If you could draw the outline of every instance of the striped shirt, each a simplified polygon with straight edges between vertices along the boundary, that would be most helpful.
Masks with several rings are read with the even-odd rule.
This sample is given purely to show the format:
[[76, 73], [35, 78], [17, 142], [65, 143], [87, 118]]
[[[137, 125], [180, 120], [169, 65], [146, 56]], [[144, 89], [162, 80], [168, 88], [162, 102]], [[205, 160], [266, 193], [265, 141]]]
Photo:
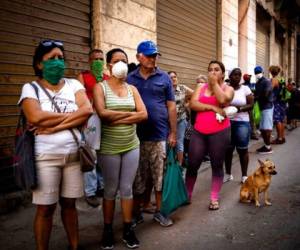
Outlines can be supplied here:
[[[119, 154], [139, 147], [139, 140], [136, 133], [136, 124], [122, 124], [113, 126], [103, 123], [102, 126], [102, 134], [100, 152], [102, 154]], [[115, 94], [111, 89], [106, 81], [102, 81], [104, 82], [100, 83], [103, 89], [105, 97], [105, 108], [110, 110], [119, 111], [134, 111], [136, 110], [134, 97], [131, 89], [127, 83], [126, 86], [128, 95], [124, 97], [120, 97]]]

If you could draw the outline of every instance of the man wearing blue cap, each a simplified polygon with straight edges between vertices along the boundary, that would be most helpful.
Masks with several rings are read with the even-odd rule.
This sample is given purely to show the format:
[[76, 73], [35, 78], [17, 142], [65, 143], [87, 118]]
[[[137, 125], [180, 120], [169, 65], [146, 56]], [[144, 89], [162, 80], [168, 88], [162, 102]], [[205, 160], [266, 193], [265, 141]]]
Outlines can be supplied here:
[[[156, 64], [158, 55], [160, 55], [156, 44], [148, 40], [140, 43], [137, 48], [137, 53], [136, 57], [140, 64], [137, 69], [130, 73], [127, 78], [127, 82], [134, 85], [138, 90], [147, 109], [148, 115], [148, 120], [137, 125], [137, 131], [140, 141], [140, 163], [136, 177], [134, 187], [134, 191], [135, 211], [138, 212], [142, 201], [142, 197], [146, 190], [147, 183], [152, 179], [155, 191], [156, 204], [157, 208], [153, 218], [163, 226], [169, 226], [173, 224], [172, 220], [166, 215], [161, 214], [160, 211], [162, 196], [162, 186], [165, 162], [166, 154], [166, 142], [173, 148], [176, 144], [176, 125], [177, 121], [175, 99], [171, 81], [167, 73], [159, 69]], [[141, 218], [141, 215], [135, 215], [137, 216]]]
[[262, 66], [256, 66], [254, 69], [255, 76], [257, 81], [256, 83], [255, 100], [258, 101], [259, 107], [261, 111], [261, 118], [259, 126], [260, 131], [263, 138], [264, 145], [260, 148], [255, 151], [260, 154], [269, 154], [273, 152], [271, 146], [271, 136], [273, 125], [273, 107], [272, 86], [271, 81], [264, 77], [263, 74], [264, 72]]

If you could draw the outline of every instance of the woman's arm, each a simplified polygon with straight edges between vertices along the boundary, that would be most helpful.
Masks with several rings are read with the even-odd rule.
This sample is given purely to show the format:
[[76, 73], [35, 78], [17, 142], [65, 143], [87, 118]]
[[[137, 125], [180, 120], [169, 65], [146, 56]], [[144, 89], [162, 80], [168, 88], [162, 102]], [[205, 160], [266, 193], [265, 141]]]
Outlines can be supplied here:
[[67, 119], [70, 114], [68, 113], [59, 113], [47, 111], [42, 110], [38, 101], [32, 98], [27, 98], [23, 100], [21, 105], [24, 112], [26, 118], [28, 122], [34, 126], [39, 127], [52, 127], [57, 125], [64, 121], [66, 119]]
[[131, 112], [117, 111], [110, 110], [105, 108], [105, 98], [103, 90], [99, 83], [94, 87], [93, 92], [94, 106], [100, 118], [104, 121], [111, 123], [115, 121], [129, 117], [131, 114]]
[[130, 85], [131, 90], [132, 90], [135, 102], [136, 108], [136, 112], [130, 112], [131, 114], [129, 117], [123, 118], [115, 121], [111, 123], [111, 125], [126, 124], [131, 124], [138, 123], [148, 118], [148, 116], [146, 108], [138, 91], [135, 86]]
[[225, 112], [220, 108], [213, 105], [208, 104], [204, 104], [198, 101], [201, 90], [205, 85], [198, 85], [191, 98], [190, 103], [190, 108], [195, 111], [198, 112], [208, 111], [212, 111], [220, 114], [223, 116], [225, 116]]
[[194, 92], [194, 90], [190, 88], [185, 85], [183, 85], [185, 90], [186, 90], [186, 100], [189, 100], [192, 95]]
[[246, 98], [246, 103], [247, 103], [246, 105], [237, 107], [238, 108], [238, 112], [244, 112], [248, 111], [252, 109], [254, 104], [254, 98], [253, 94], [249, 94], [251, 95], [247, 95]]
[[214, 94], [215, 95], [218, 102], [222, 105], [229, 105], [232, 100], [234, 96], [234, 90], [231, 86], [225, 85], [224, 89], [218, 84], [213, 84], [212, 86], [212, 90]]
[[93, 110], [84, 90], [80, 90], [75, 93], [75, 101], [78, 107], [78, 108], [75, 112], [71, 113], [69, 113], [68, 117], [65, 119], [59, 124], [53, 127], [44, 129], [42, 128], [38, 128], [36, 132], [38, 133], [36, 134], [48, 134], [56, 132], [67, 129], [73, 128], [83, 124], [93, 112]]

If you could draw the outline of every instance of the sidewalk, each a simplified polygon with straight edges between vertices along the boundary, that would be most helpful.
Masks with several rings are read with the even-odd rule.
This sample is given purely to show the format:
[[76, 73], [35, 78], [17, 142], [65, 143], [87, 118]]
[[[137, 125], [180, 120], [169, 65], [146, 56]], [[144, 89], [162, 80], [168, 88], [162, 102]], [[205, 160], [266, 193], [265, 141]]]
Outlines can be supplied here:
[[[32, 225], [34, 219], [35, 209], [32, 204], [27, 204], [26, 206], [22, 206], [8, 214], [0, 216], [0, 245], [2, 250], [14, 250], [35, 249], [35, 244]], [[84, 200], [80, 199], [77, 203], [79, 218], [80, 242], [85, 248], [91, 250], [100, 249], [100, 243], [102, 232], [102, 223], [103, 225], [101, 206], [94, 208], [88, 206]], [[50, 250], [60, 250], [67, 249], [67, 239], [60, 218], [59, 206], [54, 216], [53, 228], [50, 241]], [[137, 227], [137, 234], [144, 242], [147, 237], [143, 234], [149, 235], [151, 241], [150, 232], [159, 230], [161, 237], [171, 237], [171, 235], [168, 236], [168, 229], [162, 228], [152, 220], [152, 215], [145, 214], [145, 222]], [[210, 182], [210, 171], [207, 171], [210, 167], [209, 163], [203, 163], [200, 169], [201, 174], [197, 181], [195, 188], [195, 197], [208, 193], [209, 186], [207, 183], [207, 191], [201, 187], [199, 192], [199, 185], [202, 185], [204, 181]], [[126, 249], [121, 241], [122, 227], [121, 212], [118, 200], [117, 203], [114, 225], [117, 243], [114, 249]], [[175, 219], [175, 223], [172, 227], [172, 237], [176, 237], [176, 232], [179, 233], [180, 227], [176, 227], [177, 223], [185, 219], [180, 216], [186, 208], [182, 209], [171, 217]], [[251, 140], [249, 148], [250, 154], [250, 158], [253, 152], [263, 143], [261, 139], [258, 141]], [[235, 153], [233, 160], [233, 168], [236, 172], [240, 172], [239, 161]], [[206, 210], [206, 204], [203, 208], [203, 219], [205, 222]], [[222, 193], [227, 192], [227, 188], [223, 188]], [[192, 204], [189, 209], [194, 209]], [[200, 202], [206, 202], [206, 199]], [[144, 249], [142, 246], [140, 249]], [[201, 178], [201, 183], [199, 183]]]

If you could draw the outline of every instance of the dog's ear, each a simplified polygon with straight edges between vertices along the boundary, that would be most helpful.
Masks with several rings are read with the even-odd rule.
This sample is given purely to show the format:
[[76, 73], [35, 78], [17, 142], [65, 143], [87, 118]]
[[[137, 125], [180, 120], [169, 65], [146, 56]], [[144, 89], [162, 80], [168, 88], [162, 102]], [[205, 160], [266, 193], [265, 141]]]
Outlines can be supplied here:
[[258, 160], [258, 161], [261, 167], [263, 167], [264, 166], [264, 162], [259, 159]]

